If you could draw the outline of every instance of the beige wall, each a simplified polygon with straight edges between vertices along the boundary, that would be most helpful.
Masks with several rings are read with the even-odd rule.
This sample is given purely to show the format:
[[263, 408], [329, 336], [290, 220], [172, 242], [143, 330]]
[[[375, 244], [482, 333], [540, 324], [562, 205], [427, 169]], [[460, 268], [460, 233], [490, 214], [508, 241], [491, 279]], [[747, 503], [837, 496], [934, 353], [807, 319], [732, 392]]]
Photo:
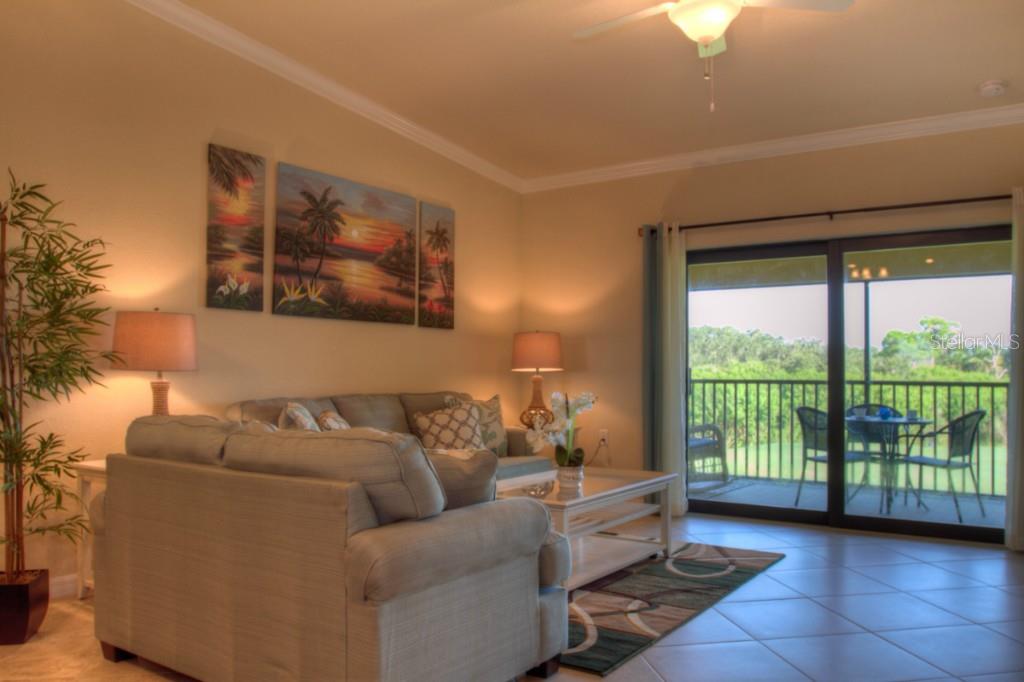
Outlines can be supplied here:
[[[600, 460], [622, 468], [641, 465], [641, 343], [642, 255], [637, 226], [660, 221], [701, 222], [947, 198], [1007, 193], [1011, 185], [1024, 183], [1024, 125], [726, 165], [527, 195], [523, 207], [523, 326], [562, 331], [568, 372], [547, 382], [571, 391], [594, 390], [599, 396], [598, 407], [584, 418], [583, 443], [589, 453], [594, 449], [598, 429], [608, 428], [611, 447]], [[832, 225], [822, 221], [709, 230], [689, 234], [689, 248], [814, 239], [830, 236], [1009, 221], [1009, 202], [999, 205], [957, 210], [945, 209], [838, 219]]]
[[[0, 43], [0, 82], [5, 88], [0, 110], [0, 166], [11, 166], [22, 179], [46, 182], [53, 196], [65, 201], [61, 216], [80, 224], [79, 234], [109, 241], [109, 293], [102, 302], [116, 309], [161, 309], [194, 312], [198, 319], [199, 372], [171, 375], [173, 412], [220, 414], [227, 403], [249, 397], [359, 391], [462, 389], [484, 397], [500, 392], [507, 400], [510, 420], [517, 414], [521, 379], [507, 371], [519, 304], [519, 196], [414, 144], [118, 0], [63, 1], [7, 0], [0, 4], [0, 24], [9, 27]], [[212, 141], [263, 154], [268, 159], [267, 244], [271, 248], [275, 162], [284, 161], [454, 206], [457, 214], [456, 247], [459, 283], [455, 332], [393, 325], [306, 319], [204, 308], [206, 147]], [[150, 409], [149, 375], [135, 372], [109, 372], [106, 388], [94, 387], [63, 405], [38, 408], [33, 416], [94, 457], [120, 449], [128, 421]], [[47, 564], [58, 575], [72, 572], [68, 550], [49, 542], [35, 554], [34, 565]]]

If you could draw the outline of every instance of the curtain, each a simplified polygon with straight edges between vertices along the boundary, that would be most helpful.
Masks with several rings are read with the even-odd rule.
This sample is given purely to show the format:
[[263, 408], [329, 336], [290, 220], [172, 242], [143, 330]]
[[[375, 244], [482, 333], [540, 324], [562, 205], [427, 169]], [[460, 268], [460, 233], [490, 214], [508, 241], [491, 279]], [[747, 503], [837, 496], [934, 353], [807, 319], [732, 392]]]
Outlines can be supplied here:
[[[1012, 549], [1024, 552], [1024, 423], [1024, 348], [1011, 346], [1010, 381], [1010, 391], [1008, 409], [1008, 479], [1006, 509], [1006, 545]], [[1024, 186], [1013, 189], [1013, 230], [1012, 243], [1013, 255], [1012, 266], [1013, 280], [1011, 342], [1024, 343]]]
[[686, 434], [685, 413], [687, 384], [686, 359], [686, 234], [668, 225], [644, 226], [644, 352], [644, 464], [647, 469], [680, 474], [669, 491], [672, 514], [679, 517], [686, 513]]

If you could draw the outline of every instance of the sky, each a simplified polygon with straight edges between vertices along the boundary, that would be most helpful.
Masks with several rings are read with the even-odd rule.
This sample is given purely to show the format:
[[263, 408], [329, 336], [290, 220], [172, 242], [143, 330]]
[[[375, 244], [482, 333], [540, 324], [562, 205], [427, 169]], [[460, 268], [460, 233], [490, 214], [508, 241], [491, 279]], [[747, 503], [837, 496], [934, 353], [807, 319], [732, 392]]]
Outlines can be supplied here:
[[[921, 318], [935, 316], [960, 323], [965, 336], [1009, 335], [1010, 321], [1011, 279], [1008, 275], [871, 282], [871, 344], [877, 348], [889, 330], [917, 331]], [[689, 296], [689, 326], [730, 326], [744, 331], [754, 329], [787, 339], [827, 339], [827, 294], [825, 285], [779, 287], [691, 292]], [[864, 319], [863, 284], [852, 283], [845, 286], [846, 326], [847, 346], [863, 347]]]

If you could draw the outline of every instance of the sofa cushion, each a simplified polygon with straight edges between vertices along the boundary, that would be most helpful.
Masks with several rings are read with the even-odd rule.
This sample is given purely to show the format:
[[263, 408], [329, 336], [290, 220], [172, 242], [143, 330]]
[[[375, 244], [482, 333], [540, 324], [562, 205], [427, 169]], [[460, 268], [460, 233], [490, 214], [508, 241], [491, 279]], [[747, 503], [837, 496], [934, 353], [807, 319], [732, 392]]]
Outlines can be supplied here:
[[445, 493], [449, 510], [493, 500], [495, 496], [495, 487], [497, 464], [497, 457], [488, 450], [441, 450], [433, 449], [426, 452], [434, 467]]
[[400, 433], [411, 433], [405, 415], [402, 405], [397, 395], [393, 394], [352, 394], [333, 396], [331, 399], [339, 414], [354, 428], [365, 427]]
[[314, 416], [319, 414], [326, 409], [335, 409], [334, 405], [329, 398], [296, 398], [278, 397], [274, 398], [244, 401], [230, 405], [227, 409], [226, 415], [229, 420], [245, 422], [252, 421], [260, 421], [277, 424], [279, 415], [289, 402], [294, 402], [302, 405]]
[[463, 402], [454, 407], [446, 408], [426, 414], [418, 413], [415, 418], [415, 431], [425, 448], [450, 449], [468, 449], [472, 450], [485, 449], [480, 430], [479, 409], [473, 403]]
[[210, 416], [148, 416], [135, 419], [130, 425], [126, 433], [125, 451], [128, 455], [202, 464], [220, 464], [226, 441], [230, 435], [239, 431], [241, 427], [237, 423], [226, 421]]
[[488, 400], [467, 400], [454, 396], [446, 397], [445, 406], [450, 407], [462, 403], [470, 403], [478, 407], [480, 418], [480, 431], [485, 447], [498, 456], [503, 457], [508, 454], [508, 444], [505, 426], [504, 428], [499, 394]]
[[439, 410], [449, 406], [448, 401], [452, 399], [461, 400], [471, 400], [472, 398], [469, 394], [451, 391], [441, 391], [426, 393], [401, 393], [399, 397], [405, 413], [409, 431], [415, 433], [415, 414], [420, 413], [425, 414]]
[[546, 508], [535, 499], [515, 498], [451, 511], [422, 522], [393, 524], [354, 535], [348, 540], [346, 577], [349, 599], [382, 602], [404, 595], [411, 594], [527, 556], [537, 556], [550, 528], [550, 519]]
[[541, 456], [512, 456], [499, 458], [497, 476], [498, 481], [521, 476], [553, 470], [554, 466], [551, 459]]
[[229, 438], [225, 446], [224, 463], [228, 468], [270, 474], [300, 476], [358, 482], [362, 484], [377, 514], [378, 522], [383, 525], [404, 519], [421, 519], [440, 514], [445, 504], [444, 492], [434, 470], [417, 440], [412, 436], [361, 428], [326, 432], [281, 431], [259, 435], [239, 433]]

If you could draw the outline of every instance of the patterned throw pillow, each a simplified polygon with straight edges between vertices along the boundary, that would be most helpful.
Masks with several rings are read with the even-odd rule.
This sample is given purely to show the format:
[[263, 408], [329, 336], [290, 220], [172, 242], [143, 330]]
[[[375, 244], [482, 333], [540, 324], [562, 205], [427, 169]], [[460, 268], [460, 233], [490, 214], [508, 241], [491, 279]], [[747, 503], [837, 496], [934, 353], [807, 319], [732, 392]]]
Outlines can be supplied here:
[[500, 457], [506, 456], [508, 451], [507, 433], [503, 423], [500, 399], [500, 395], [496, 395], [485, 401], [474, 400], [468, 401], [461, 400], [455, 396], [446, 396], [444, 405], [451, 407], [461, 404], [472, 404], [478, 408], [480, 416], [480, 426], [481, 436], [484, 442], [484, 447]]
[[318, 425], [316, 420], [305, 406], [295, 402], [288, 402], [278, 417], [278, 429], [303, 430], [319, 432], [321, 430]]
[[465, 403], [435, 411], [428, 414], [418, 413], [414, 416], [415, 426], [424, 448], [449, 449], [485, 449], [481, 435], [479, 410], [474, 404]]
[[324, 410], [318, 416], [316, 421], [321, 431], [330, 431], [350, 429], [351, 425], [337, 412], [333, 410]]

